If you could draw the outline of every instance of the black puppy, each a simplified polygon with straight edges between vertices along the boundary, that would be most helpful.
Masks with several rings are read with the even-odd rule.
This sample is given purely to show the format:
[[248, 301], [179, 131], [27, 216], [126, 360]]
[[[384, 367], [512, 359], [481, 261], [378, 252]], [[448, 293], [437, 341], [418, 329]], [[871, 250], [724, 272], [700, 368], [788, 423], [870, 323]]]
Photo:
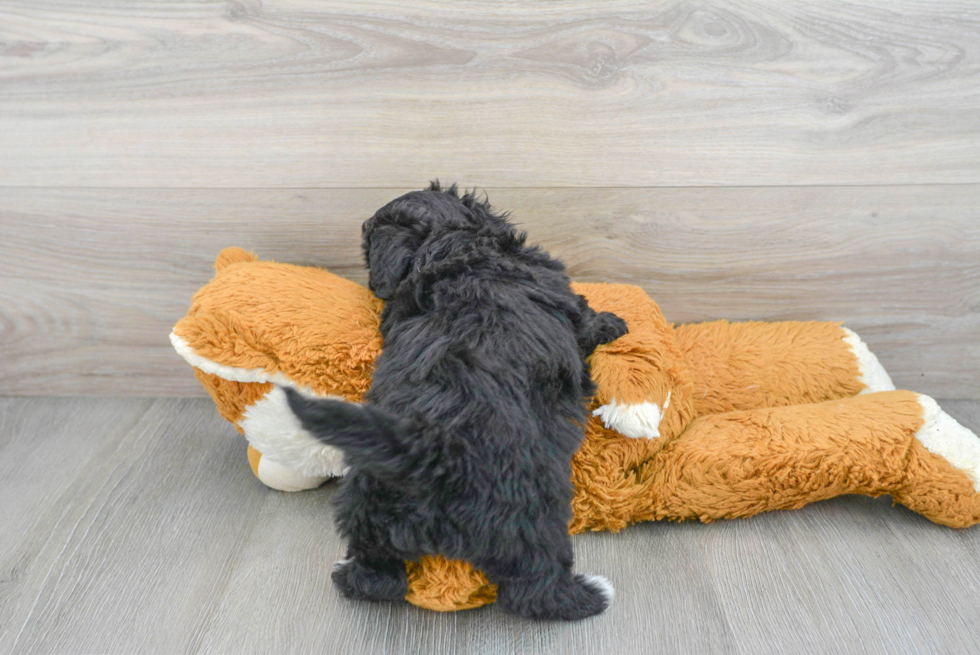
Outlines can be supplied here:
[[338, 563], [332, 579], [350, 598], [401, 600], [408, 590], [404, 562], [430, 553], [470, 562], [498, 585], [497, 602], [507, 611], [532, 618], [580, 619], [603, 612], [611, 600], [613, 588], [604, 578], [572, 574], [573, 552], [567, 528], [571, 515], [571, 458], [582, 442], [586, 400], [595, 392], [585, 359], [596, 347], [627, 333], [625, 322], [614, 314], [593, 312], [582, 297], [572, 292], [562, 264], [538, 248], [525, 246], [525, 236], [471, 192], [459, 197], [454, 186], [444, 191], [435, 182], [430, 189], [406, 194], [382, 208], [363, 225], [363, 246], [370, 273], [370, 288], [386, 302], [380, 322], [385, 347], [378, 360], [366, 405], [310, 399], [288, 389], [290, 406], [306, 428], [325, 443], [341, 448], [351, 469], [337, 497], [337, 524], [349, 541], [348, 559]]

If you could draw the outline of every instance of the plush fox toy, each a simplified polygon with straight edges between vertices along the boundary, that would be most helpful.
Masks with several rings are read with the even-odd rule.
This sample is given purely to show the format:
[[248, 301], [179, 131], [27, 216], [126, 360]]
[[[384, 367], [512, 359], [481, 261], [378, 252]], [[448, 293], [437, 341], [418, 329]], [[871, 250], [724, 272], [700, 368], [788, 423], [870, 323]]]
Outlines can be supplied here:
[[[706, 521], [747, 516], [775, 509], [790, 509], [843, 494], [891, 495], [893, 499], [933, 521], [951, 527], [968, 527], [980, 521], [980, 439], [940, 409], [934, 399], [909, 391], [896, 391], [883, 367], [856, 334], [834, 322], [712, 322], [674, 327], [665, 320], [656, 304], [639, 287], [615, 284], [574, 284], [596, 311], [610, 311], [627, 320], [630, 333], [596, 351], [589, 361], [598, 390], [581, 449], [574, 458], [572, 480], [576, 490], [570, 532], [618, 530], [634, 522], [665, 519]], [[370, 386], [373, 363], [383, 346], [378, 329], [382, 303], [363, 287], [321, 269], [259, 261], [244, 250], [229, 247], [217, 256], [215, 277], [194, 296], [190, 310], [176, 325], [170, 340], [216, 403], [220, 413], [247, 437], [250, 468], [265, 485], [284, 491], [308, 490], [344, 473], [343, 456], [306, 433], [288, 408], [282, 386], [358, 403]], [[471, 608], [494, 602], [493, 582], [464, 562], [434, 556], [407, 563], [410, 603], [440, 611]]]

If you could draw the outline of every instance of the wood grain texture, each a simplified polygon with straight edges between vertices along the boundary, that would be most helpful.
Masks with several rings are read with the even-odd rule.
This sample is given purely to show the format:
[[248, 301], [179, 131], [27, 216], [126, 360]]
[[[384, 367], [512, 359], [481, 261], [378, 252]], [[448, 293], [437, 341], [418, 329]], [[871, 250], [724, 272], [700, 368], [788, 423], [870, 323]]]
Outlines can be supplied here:
[[[8, 466], [1, 484], [0, 514], [20, 516], [15, 531], [4, 530], [1, 571], [5, 577], [0, 615], [0, 653], [137, 652], [149, 644], [155, 652], [182, 652], [222, 590], [249, 533], [255, 525], [264, 498], [251, 493], [248, 478], [226, 473], [238, 470], [245, 449], [228, 425], [202, 404], [195, 407], [191, 401], [147, 401], [35, 399], [23, 405], [0, 399], [4, 442], [0, 458]], [[70, 460], [62, 451], [83, 451]], [[38, 506], [35, 512], [24, 512], [25, 504]], [[224, 489], [214, 482], [225, 478]]]
[[436, 175], [487, 186], [651, 186], [980, 183], [980, 7], [977, 3], [870, 0], [863, 2], [734, 1], [482, 2], [258, 0], [159, 3], [86, 0], [3, 0], [0, 14], [0, 186], [287, 187], [353, 188], [411, 186]]
[[[344, 550], [333, 526], [329, 502], [337, 485], [298, 494], [275, 493], [256, 482], [247, 465], [243, 441], [206, 400], [0, 398], [0, 653], [288, 653], [539, 653], [821, 653], [972, 652], [980, 634], [980, 527], [957, 531], [938, 526], [883, 499], [845, 497], [792, 511], [712, 524], [664, 523], [635, 525], [617, 534], [593, 533], [574, 537], [577, 570], [606, 575], [617, 585], [617, 600], [603, 616], [574, 624], [528, 622], [505, 615], [494, 607], [454, 614], [429, 613], [404, 604], [357, 603], [340, 598], [328, 579], [332, 564]], [[980, 401], [941, 401], [945, 409], [970, 428], [980, 431]]]
[[[574, 279], [639, 284], [659, 302], [669, 320], [680, 323], [721, 318], [771, 320], [804, 319], [841, 320], [861, 334], [901, 386], [939, 397], [980, 398], [980, 185], [955, 186], [674, 189], [489, 189], [489, 196], [498, 207], [510, 209], [532, 238], [566, 261]], [[0, 394], [202, 395], [188, 365], [173, 353], [166, 335], [187, 309], [191, 295], [210, 278], [213, 259], [222, 247], [236, 245], [255, 250], [262, 258], [323, 266], [360, 283], [366, 282], [359, 247], [359, 224], [402, 190], [237, 190], [7, 189], [0, 203]]]

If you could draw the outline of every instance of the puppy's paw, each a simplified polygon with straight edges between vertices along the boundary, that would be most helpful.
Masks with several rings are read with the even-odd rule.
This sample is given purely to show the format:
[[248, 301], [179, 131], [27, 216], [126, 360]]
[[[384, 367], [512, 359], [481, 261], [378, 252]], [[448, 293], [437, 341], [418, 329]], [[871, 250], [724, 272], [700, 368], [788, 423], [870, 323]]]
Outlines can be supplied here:
[[345, 597], [357, 600], [384, 600], [391, 601], [404, 600], [408, 590], [407, 576], [403, 563], [397, 562], [384, 569], [371, 568], [363, 565], [354, 560], [341, 560], [336, 563], [331, 577], [334, 583]]
[[586, 355], [591, 354], [597, 346], [609, 343], [628, 333], [628, 326], [622, 318], [610, 312], [599, 312], [589, 322], [582, 326], [582, 331], [579, 335], [579, 344]]
[[612, 604], [615, 597], [615, 589], [611, 582], [606, 577], [595, 575], [582, 575], [585, 585], [598, 592], [604, 599], [607, 607]]
[[600, 576], [574, 575], [566, 572], [561, 578], [545, 586], [540, 580], [517, 579], [499, 586], [497, 600], [504, 610], [523, 616], [536, 619], [577, 621], [602, 613], [612, 602], [614, 595], [613, 586], [608, 580]]
[[600, 614], [606, 610], [612, 602], [615, 595], [614, 588], [610, 581], [602, 576], [584, 575], [579, 574], [570, 579], [570, 583], [555, 597], [558, 602], [553, 616], [548, 618], [557, 618], [565, 620], [579, 620]]
[[601, 344], [612, 342], [628, 333], [628, 326], [625, 320], [613, 313], [609, 312], [602, 312], [597, 315], [596, 322], [596, 331], [598, 336], [601, 340], [598, 342]]

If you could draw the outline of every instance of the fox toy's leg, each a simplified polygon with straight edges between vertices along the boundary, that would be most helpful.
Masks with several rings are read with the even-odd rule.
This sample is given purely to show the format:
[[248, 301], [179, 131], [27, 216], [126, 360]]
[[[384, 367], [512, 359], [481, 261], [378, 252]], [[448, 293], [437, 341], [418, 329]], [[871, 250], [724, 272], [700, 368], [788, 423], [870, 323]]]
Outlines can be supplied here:
[[667, 323], [656, 304], [638, 288], [625, 285], [576, 285], [576, 291], [583, 294], [596, 311], [609, 311], [626, 320], [630, 332], [612, 343], [598, 348], [590, 360], [592, 376], [599, 388], [594, 413], [608, 428], [635, 439], [654, 439], [675, 437], [696, 416], [732, 411], [820, 402], [871, 392], [895, 389], [881, 364], [856, 334], [834, 322], [738, 322], [718, 321], [674, 327]]
[[693, 386], [691, 399], [698, 416], [731, 411], [812, 403], [854, 396], [860, 393], [895, 390], [891, 380], [876, 358], [856, 334], [837, 323], [821, 322], [714, 322], [678, 326], [675, 331], [678, 348], [682, 351], [689, 370]]
[[922, 425], [921, 407], [915, 394], [889, 393], [789, 407], [736, 411], [697, 418], [684, 433], [661, 451], [655, 476], [649, 482], [650, 491], [657, 494], [658, 518], [698, 519], [704, 521], [751, 516], [766, 511], [798, 508], [815, 501], [850, 493], [877, 495], [899, 487], [904, 480], [905, 458], [915, 434]]
[[248, 460], [251, 468], [256, 477], [264, 484], [269, 487], [280, 491], [293, 492], [316, 488], [320, 486], [329, 478], [325, 476], [306, 476], [299, 472], [291, 470], [263, 456], [261, 452], [249, 445], [247, 451]]
[[342, 452], [325, 444], [306, 431], [289, 408], [285, 392], [278, 386], [269, 385], [270, 389], [242, 409], [241, 415], [236, 418], [236, 425], [249, 441], [249, 460], [256, 475], [266, 486], [283, 491], [299, 491], [318, 487], [329, 478], [344, 475], [345, 467]]
[[658, 454], [649, 478], [643, 481], [652, 499], [649, 510], [634, 519], [692, 519], [709, 520], [749, 516], [768, 510], [798, 508], [815, 501], [846, 494], [878, 495], [889, 494], [897, 501], [933, 521], [951, 527], [967, 527], [980, 521], [980, 438], [941, 410], [932, 399], [906, 390], [868, 394], [840, 400], [797, 406], [732, 412], [701, 417]]
[[951, 527], [968, 527], [980, 521], [980, 437], [945, 413], [934, 400], [919, 394], [918, 399], [923, 408], [923, 424], [918, 431], [910, 449], [904, 485], [890, 492], [896, 501], [935, 522]]

